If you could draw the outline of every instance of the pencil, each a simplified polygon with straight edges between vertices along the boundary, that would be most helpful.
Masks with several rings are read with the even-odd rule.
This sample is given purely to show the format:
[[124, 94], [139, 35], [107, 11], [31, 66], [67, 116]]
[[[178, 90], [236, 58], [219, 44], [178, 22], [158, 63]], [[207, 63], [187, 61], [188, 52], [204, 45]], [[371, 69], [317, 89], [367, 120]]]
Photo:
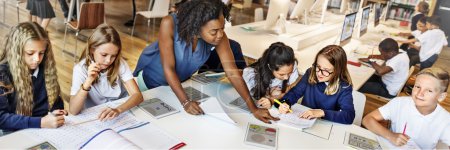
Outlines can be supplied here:
[[407, 126], [407, 121], [404, 126], [403, 133], [401, 134], [405, 135], [406, 128]]
[[95, 119], [93, 119], [80, 122], [73, 124], [71, 125], [74, 126], [86, 123], [91, 122], [98, 120], [97, 118]]
[[[274, 103], [275, 102], [281, 106], [282, 104], [278, 99], [274, 99]], [[291, 114], [293, 112], [290, 108], [289, 111]]]

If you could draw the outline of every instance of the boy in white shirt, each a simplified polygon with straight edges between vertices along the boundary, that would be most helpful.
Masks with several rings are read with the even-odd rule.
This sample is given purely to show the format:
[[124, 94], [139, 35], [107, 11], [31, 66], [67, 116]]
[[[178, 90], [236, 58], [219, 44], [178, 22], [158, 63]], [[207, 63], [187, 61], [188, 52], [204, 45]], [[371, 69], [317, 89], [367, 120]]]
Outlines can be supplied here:
[[440, 18], [436, 16], [432, 16], [434, 17], [428, 17], [426, 20], [426, 26], [428, 30], [428, 31], [425, 32], [420, 36], [415, 39], [408, 40], [403, 42], [404, 43], [412, 43], [416, 42], [420, 43], [420, 46], [419, 53], [421, 70], [427, 68], [431, 67], [437, 59], [439, 54], [444, 46], [448, 45], [445, 34], [442, 30], [439, 29], [440, 22]]
[[[362, 123], [369, 130], [387, 139], [393, 144], [397, 146], [405, 145], [409, 140], [413, 140], [422, 149], [435, 149], [438, 141], [440, 141], [450, 146], [450, 113], [438, 104], [446, 98], [449, 81], [449, 73], [440, 68], [427, 68], [418, 73], [411, 97], [399, 97], [395, 98], [385, 105], [365, 116]], [[391, 128], [390, 130], [382, 126], [379, 122], [383, 120], [391, 120]]]
[[[417, 43], [412, 43], [402, 44], [400, 47], [400, 49], [405, 50], [407, 53], [410, 60], [410, 66], [417, 64], [420, 60], [419, 55], [420, 43], [416, 42]], [[417, 26], [417, 30], [415, 30], [410, 33], [403, 33], [401, 32], [397, 35], [408, 37], [408, 39], [413, 39], [420, 36], [425, 32], [428, 30], [426, 26], [426, 17], [423, 17], [419, 19], [416, 26]]]
[[409, 69], [409, 59], [407, 55], [403, 50], [399, 50], [398, 44], [394, 39], [388, 38], [379, 43], [379, 48], [381, 55], [376, 56], [372, 55], [368, 57], [372, 58], [377, 57], [381, 59], [385, 60], [385, 64], [379, 65], [375, 62], [370, 62], [368, 58], [361, 58], [360, 60], [365, 62], [369, 62], [375, 70], [376, 70], [375, 74], [359, 89], [360, 92], [373, 94], [389, 98], [395, 97], [402, 87], [402, 86], [406, 81], [408, 77]]

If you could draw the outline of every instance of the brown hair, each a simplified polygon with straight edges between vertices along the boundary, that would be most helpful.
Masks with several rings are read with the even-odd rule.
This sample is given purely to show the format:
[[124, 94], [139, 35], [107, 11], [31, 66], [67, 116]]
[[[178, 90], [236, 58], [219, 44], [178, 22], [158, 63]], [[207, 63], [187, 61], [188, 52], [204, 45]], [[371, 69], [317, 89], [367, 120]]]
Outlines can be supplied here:
[[[107, 69], [107, 74], [108, 82], [109, 82], [111, 86], [116, 86], [116, 82], [115, 82], [118, 78], [120, 64], [121, 58], [122, 60], [121, 53], [121, 49], [122, 49], [120, 37], [117, 31], [111, 26], [105, 24], [97, 27], [93, 34], [90, 36], [87, 42], [87, 45], [82, 54], [80, 58], [80, 61], [85, 58], [85, 67], [87, 68], [91, 63], [91, 61], [94, 61], [94, 56], [93, 58], [92, 52], [98, 47], [103, 44], [111, 43], [118, 47], [119, 49], [117, 56], [114, 61]], [[94, 81], [96, 83], [97, 81], [98, 80]]]
[[313, 66], [311, 68], [308, 81], [310, 84], [314, 84], [318, 83], [318, 80], [316, 74], [317, 60], [320, 55], [325, 57], [334, 67], [333, 73], [325, 92], [326, 95], [332, 95], [338, 92], [338, 91], [340, 87], [340, 82], [341, 80], [348, 83], [350, 85], [352, 85], [352, 83], [347, 66], [347, 61], [346, 54], [342, 47], [341, 47], [337, 45], [329, 45], [320, 50], [316, 56], [315, 59]]
[[420, 3], [419, 1], [417, 8], [418, 6], [418, 11], [426, 15], [427, 15], [427, 14], [429, 10], [429, 4], [427, 2], [423, 1], [421, 1]]
[[52, 45], [45, 30], [38, 24], [34, 22], [23, 22], [12, 28], [4, 42], [4, 47], [0, 51], [0, 64], [8, 64], [10, 73], [11, 73], [13, 86], [9, 85], [11, 83], [2, 83], [0, 86], [7, 88], [15, 88], [13, 89], [7, 89], [16, 92], [16, 113], [22, 115], [31, 116], [32, 114], [34, 104], [32, 82], [29, 69], [24, 59], [24, 47], [28, 41], [45, 41], [47, 45], [44, 55], [43, 60], [40, 65], [44, 65], [45, 87], [48, 96], [49, 110], [53, 107], [54, 102], [59, 98], [60, 92], [60, 88], [56, 71], [56, 66], [51, 45]]
[[449, 76], [448, 72], [438, 67], [430, 67], [432, 68], [427, 68], [420, 71], [416, 76], [423, 75], [428, 75], [433, 77], [439, 80], [441, 85], [440, 86], [441, 92], [446, 92], [449, 84]]

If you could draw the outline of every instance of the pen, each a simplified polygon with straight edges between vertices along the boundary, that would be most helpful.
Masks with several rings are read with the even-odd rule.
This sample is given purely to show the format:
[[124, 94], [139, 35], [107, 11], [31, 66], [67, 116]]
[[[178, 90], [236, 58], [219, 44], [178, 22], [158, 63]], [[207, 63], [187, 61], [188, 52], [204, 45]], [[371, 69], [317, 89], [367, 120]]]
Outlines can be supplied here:
[[403, 133], [401, 134], [405, 135], [406, 128], [407, 126], [407, 121], [404, 126]]
[[[274, 103], [275, 102], [281, 106], [282, 104], [278, 99], [274, 99]], [[292, 111], [293, 110], [289, 109], [289, 112], [292, 113]]]

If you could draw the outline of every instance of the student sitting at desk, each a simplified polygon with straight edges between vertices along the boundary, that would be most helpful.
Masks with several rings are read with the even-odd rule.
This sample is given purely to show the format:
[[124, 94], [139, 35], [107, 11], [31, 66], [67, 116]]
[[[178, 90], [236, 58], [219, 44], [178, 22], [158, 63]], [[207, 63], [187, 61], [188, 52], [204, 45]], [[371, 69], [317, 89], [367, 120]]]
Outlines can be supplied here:
[[380, 58], [386, 62], [382, 65], [380, 65], [375, 62], [369, 61], [369, 58], [360, 58], [361, 61], [365, 62], [369, 62], [376, 72], [358, 91], [364, 93], [368, 93], [377, 95], [382, 96], [387, 98], [391, 98], [395, 97], [402, 87], [406, 81], [408, 77], [409, 73], [409, 59], [407, 54], [403, 50], [399, 50], [398, 44], [394, 39], [388, 38], [381, 41], [378, 48], [382, 56], [368, 56], [371, 57], [382, 57]]
[[243, 77], [246, 83], [249, 90], [252, 94], [253, 98], [258, 100], [258, 104], [265, 108], [270, 109], [272, 102], [270, 100], [274, 99], [278, 99], [282, 97], [293, 86], [297, 83], [299, 78], [299, 74], [297, 70], [297, 62], [292, 48], [280, 42], [272, 44], [255, 63], [244, 69], [243, 73]]
[[229, 41], [224, 30], [225, 19], [229, 18], [229, 11], [222, 1], [218, 0], [191, 0], [180, 5], [176, 14], [169, 15], [163, 18], [161, 22], [159, 36], [159, 41], [152, 44], [143, 51], [140, 57], [133, 76], [138, 76], [143, 78], [147, 88], [153, 88], [165, 85], [169, 85], [177, 97], [186, 112], [195, 115], [204, 114], [197, 101], [189, 99], [182, 87], [181, 82], [189, 79], [206, 61], [209, 57], [213, 48], [215, 48], [219, 57], [226, 74], [231, 83], [245, 101], [251, 111], [255, 117], [267, 123], [271, 120], [277, 119], [269, 115], [268, 109], [260, 109], [256, 107], [251, 97], [240, 72], [237, 69]]
[[298, 84], [289, 91], [282, 99], [288, 103], [283, 103], [279, 108], [279, 113], [287, 113], [289, 109], [289, 105], [294, 105], [302, 96], [303, 98], [301, 104], [312, 109], [303, 113], [298, 117], [307, 119], [316, 118], [323, 118], [330, 121], [346, 124], [351, 124], [355, 117], [355, 113], [352, 94], [352, 82], [347, 67], [347, 60], [345, 52], [340, 46], [334, 45], [329, 45], [322, 49], [316, 56], [314, 63], [310, 69], [308, 69]]
[[105, 103], [111, 101], [130, 96], [127, 101], [116, 108], [106, 108], [100, 113], [99, 118], [101, 121], [111, 119], [137, 105], [143, 101], [143, 97], [133, 77], [128, 65], [121, 55], [121, 50], [122, 50], [120, 37], [117, 31], [112, 26], [104, 25], [100, 25], [94, 32], [87, 41], [87, 45], [80, 58], [80, 62], [74, 66], [73, 73], [70, 104], [69, 111], [71, 114], [76, 115], [80, 113], [82, 109]]
[[[362, 123], [366, 128], [388, 140], [396, 146], [401, 146], [406, 144], [408, 140], [412, 140], [422, 149], [435, 149], [439, 140], [450, 146], [450, 113], [441, 106], [438, 103], [444, 100], [447, 95], [447, 90], [449, 83], [449, 73], [440, 68], [427, 68], [418, 73], [416, 79], [412, 94], [410, 97], [398, 97], [393, 99], [383, 106], [365, 116]], [[391, 120], [391, 125], [390, 130], [384, 127], [378, 122], [384, 120]]]
[[[419, 51], [420, 47], [419, 43], [409, 43], [407, 44], [402, 44], [400, 47], [400, 49], [404, 50], [407, 52], [408, 56], [410, 59], [410, 66], [412, 66], [416, 64], [416, 63], [420, 61], [419, 55]], [[405, 36], [409, 38], [407, 39], [413, 39], [417, 37], [419, 37], [425, 32], [428, 30], [426, 26], [426, 17], [424, 17], [420, 19], [419, 20], [417, 23], [417, 30], [415, 30], [410, 33], [399, 33], [400, 36]]]
[[[63, 125], [65, 121], [63, 115], [68, 114], [64, 109], [63, 102], [60, 97], [60, 91], [57, 79], [56, 68], [52, 50], [51, 44], [46, 31], [41, 26], [34, 22], [24, 22], [19, 24], [11, 30], [6, 38], [4, 47], [0, 49], [0, 131], [7, 132], [28, 128], [56, 128]], [[53, 112], [50, 115], [49, 111]]]
[[[438, 57], [439, 53], [440, 53], [444, 46], [448, 45], [446, 37], [444, 32], [440, 29], [439, 30], [440, 22], [440, 18], [436, 16], [432, 17], [428, 17], [426, 20], [426, 26], [428, 30], [425, 32], [420, 36], [406, 41], [399, 41], [402, 43], [411, 43], [418, 42], [420, 45], [419, 53], [420, 61], [420, 67], [422, 71], [422, 69], [431, 67], [436, 61]], [[419, 63], [417, 62], [412, 62], [412, 64]]]

